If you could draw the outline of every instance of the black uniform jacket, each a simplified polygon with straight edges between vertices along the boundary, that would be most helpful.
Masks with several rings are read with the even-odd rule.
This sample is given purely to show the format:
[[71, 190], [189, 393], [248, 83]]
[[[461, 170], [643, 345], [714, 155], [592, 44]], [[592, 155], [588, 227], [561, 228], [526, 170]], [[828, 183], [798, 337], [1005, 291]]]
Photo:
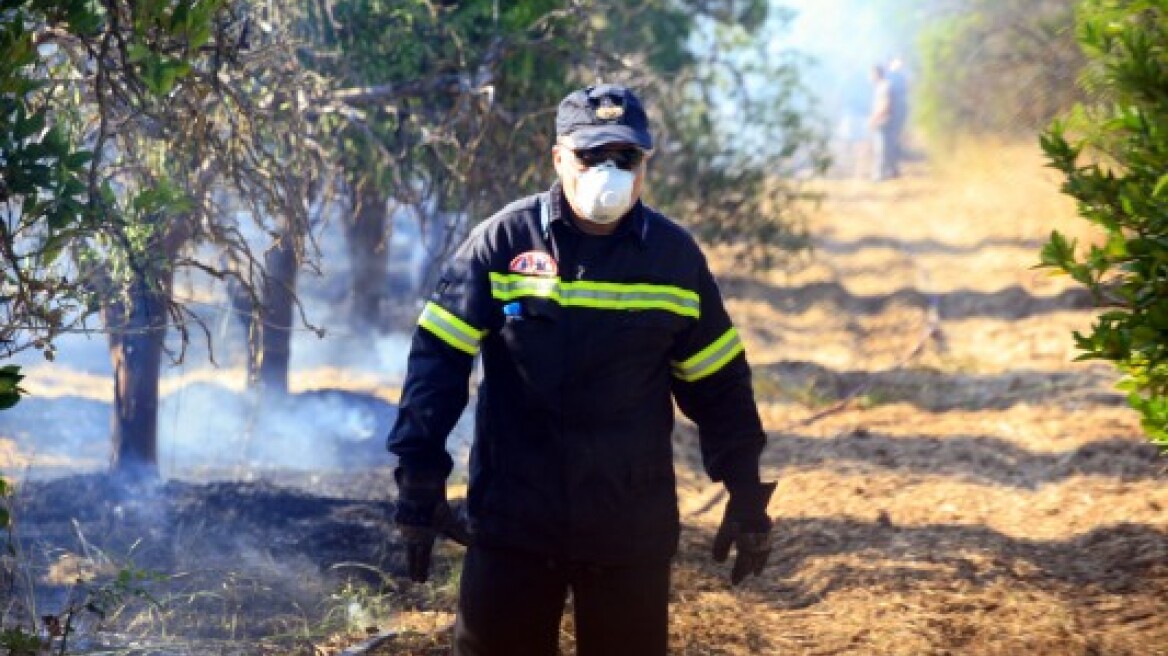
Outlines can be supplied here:
[[468, 505], [472, 531], [478, 544], [519, 549], [554, 558], [602, 563], [626, 563], [673, 556], [677, 547], [679, 523], [672, 457], [673, 401], [699, 426], [701, 452], [709, 476], [728, 485], [758, 483], [759, 457], [766, 439], [753, 398], [748, 364], [702, 252], [686, 230], [638, 201], [611, 236], [589, 236], [577, 230], [558, 182], [550, 191], [519, 200], [476, 227], [450, 263], [422, 312], [412, 346], [398, 417], [387, 442], [403, 470], [445, 478], [453, 466], [444, 442], [468, 401], [468, 381], [475, 355], [481, 351], [483, 374], [477, 398], [475, 437], [471, 453]]

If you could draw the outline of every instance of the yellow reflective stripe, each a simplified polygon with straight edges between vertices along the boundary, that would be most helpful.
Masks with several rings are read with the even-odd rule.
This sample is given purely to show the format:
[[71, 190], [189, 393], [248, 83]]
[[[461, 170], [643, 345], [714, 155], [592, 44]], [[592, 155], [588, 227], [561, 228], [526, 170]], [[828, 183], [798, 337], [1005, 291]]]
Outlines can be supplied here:
[[694, 355], [682, 362], [673, 362], [672, 366], [675, 376], [687, 382], [692, 382], [716, 373], [736, 356], [744, 351], [744, 347], [735, 328], [732, 327], [711, 344]]
[[478, 352], [479, 343], [485, 332], [475, 328], [433, 302], [427, 302], [418, 320], [418, 324], [452, 347], [473, 356]]
[[505, 275], [492, 272], [490, 274], [492, 297], [501, 301], [508, 301], [521, 297], [533, 296], [560, 301], [559, 286], [560, 282], [558, 278]]
[[500, 301], [505, 302], [524, 297], [536, 297], [548, 299], [566, 307], [582, 307], [611, 310], [637, 310], [658, 309], [693, 318], [700, 317], [700, 301], [696, 292], [675, 286], [640, 283], [622, 283], [587, 281], [576, 281], [564, 282], [557, 278], [537, 277], [491, 273], [492, 297]]
[[685, 316], [697, 318], [700, 312], [700, 302], [696, 293], [679, 287], [641, 283], [624, 284], [619, 283], [583, 281], [561, 283], [561, 296], [566, 305], [601, 309], [635, 310], [656, 309], [668, 311]]

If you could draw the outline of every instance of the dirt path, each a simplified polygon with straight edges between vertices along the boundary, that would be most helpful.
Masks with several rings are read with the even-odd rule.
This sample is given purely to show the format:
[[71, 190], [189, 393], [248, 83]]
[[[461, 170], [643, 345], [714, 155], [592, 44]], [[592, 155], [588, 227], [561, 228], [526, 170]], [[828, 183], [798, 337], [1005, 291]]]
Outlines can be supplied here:
[[[958, 156], [962, 163], [944, 171], [917, 164], [905, 179], [877, 185], [859, 181], [832, 181], [812, 226], [818, 249], [812, 265], [796, 274], [726, 279], [731, 311], [745, 332], [772, 441], [765, 462], [780, 483], [771, 511], [778, 515], [775, 567], [734, 595], [725, 591], [704, 554], [717, 512], [692, 513], [675, 608], [677, 654], [1168, 654], [1168, 479], [1163, 458], [1140, 437], [1137, 419], [1113, 388], [1114, 375], [1107, 366], [1073, 363], [1072, 330], [1090, 326], [1089, 300], [1065, 280], [1031, 268], [1049, 230], [1083, 230], [1034, 151], [1015, 147]], [[690, 511], [698, 511], [710, 497], [704, 489], [690, 496]]]

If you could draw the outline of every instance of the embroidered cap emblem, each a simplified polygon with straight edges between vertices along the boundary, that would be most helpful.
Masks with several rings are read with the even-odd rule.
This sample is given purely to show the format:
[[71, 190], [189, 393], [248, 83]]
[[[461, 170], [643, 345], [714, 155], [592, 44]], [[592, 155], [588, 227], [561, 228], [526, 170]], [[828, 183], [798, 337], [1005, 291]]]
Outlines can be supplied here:
[[514, 257], [510, 263], [509, 268], [510, 272], [534, 276], [553, 277], [557, 275], [558, 271], [557, 263], [548, 253], [540, 251], [527, 251]]
[[624, 115], [624, 110], [623, 106], [613, 104], [612, 100], [606, 97], [602, 100], [602, 104], [596, 108], [595, 113], [596, 117], [601, 120], [614, 120], [619, 118]]

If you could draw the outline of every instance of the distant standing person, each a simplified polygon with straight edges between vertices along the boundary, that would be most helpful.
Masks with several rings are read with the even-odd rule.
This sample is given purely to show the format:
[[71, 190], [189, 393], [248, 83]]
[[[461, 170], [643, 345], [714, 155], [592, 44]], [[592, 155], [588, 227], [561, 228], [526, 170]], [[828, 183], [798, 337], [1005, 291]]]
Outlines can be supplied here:
[[891, 84], [883, 66], [876, 65], [871, 68], [871, 79], [874, 85], [872, 106], [868, 121], [873, 137], [873, 168], [872, 179], [878, 181], [898, 177], [899, 173], [896, 118]]
[[458, 656], [555, 656], [561, 619], [569, 592], [574, 604], [577, 653], [581, 656], [664, 656], [667, 652], [670, 572], [681, 529], [673, 464], [674, 403], [698, 425], [701, 452], [707, 473], [729, 491], [723, 522], [713, 540], [713, 557], [720, 562], [736, 549], [732, 583], [762, 571], [771, 549], [768, 503], [776, 484], [760, 481], [760, 457], [766, 438], [753, 397], [750, 368], [699, 244], [681, 226], [639, 200], [653, 143], [642, 102], [626, 87], [604, 84], [575, 91], [562, 100], [556, 118], [556, 143], [550, 154], [559, 179], [549, 190], [517, 200], [478, 226], [447, 265], [418, 322], [397, 420], [387, 443], [398, 457], [396, 522], [401, 528], [412, 578], [425, 581], [435, 537], [454, 528], [444, 486], [453, 464], [444, 443], [468, 400], [468, 377], [481, 350], [483, 373], [478, 395], [468, 491], [469, 531], [454, 531], [469, 547], [462, 568], [453, 653]]
[[894, 161], [899, 174], [899, 165], [903, 158], [904, 152], [904, 132], [909, 112], [908, 103], [908, 84], [902, 60], [894, 57], [888, 64], [888, 77], [891, 106], [891, 146], [895, 148]]

